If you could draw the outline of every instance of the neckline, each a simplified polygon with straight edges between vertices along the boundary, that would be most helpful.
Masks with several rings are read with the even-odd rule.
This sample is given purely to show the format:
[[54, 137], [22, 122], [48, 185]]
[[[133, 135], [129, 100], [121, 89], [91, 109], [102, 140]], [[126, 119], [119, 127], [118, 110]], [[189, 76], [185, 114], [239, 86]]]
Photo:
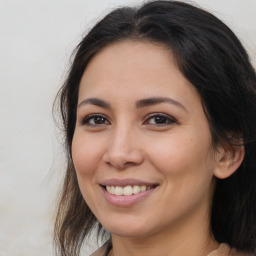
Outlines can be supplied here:
[[[218, 248], [214, 250], [207, 255], [205, 256], [221, 256], [228, 255], [228, 252], [229, 254], [231, 250], [229, 246], [230, 245], [224, 244], [226, 243], [222, 243], [220, 244], [219, 244]], [[112, 248], [112, 245], [111, 240], [109, 240], [105, 242], [95, 253], [104, 253], [102, 254], [98, 254], [96, 255], [108, 256], [108, 255]], [[93, 253], [91, 256], [92, 256], [95, 254]]]

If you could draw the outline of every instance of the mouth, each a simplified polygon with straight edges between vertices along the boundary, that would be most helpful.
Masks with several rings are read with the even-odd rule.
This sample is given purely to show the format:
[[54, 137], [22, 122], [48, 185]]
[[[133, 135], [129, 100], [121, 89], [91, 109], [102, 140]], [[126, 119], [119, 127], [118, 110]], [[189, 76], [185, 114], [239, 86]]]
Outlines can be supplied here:
[[131, 207], [139, 204], [143, 202], [146, 202], [146, 198], [150, 198], [150, 195], [154, 195], [160, 186], [160, 183], [154, 183], [150, 181], [143, 180], [131, 178], [121, 179], [117, 179], [113, 178], [113, 179], [104, 180], [99, 184], [103, 192], [103, 196], [108, 203], [116, 207]]
[[113, 195], [120, 196], [127, 196], [136, 195], [143, 192], [154, 189], [159, 185], [131, 185], [121, 186], [105, 185], [107, 186], [101, 185], [107, 192]]
[[156, 191], [160, 184], [144, 181], [136, 179], [108, 179], [99, 184], [103, 192], [103, 195], [106, 201], [110, 204], [117, 207], [131, 207], [138, 204], [139, 202], [143, 202], [151, 195], [155, 194], [154, 191]]

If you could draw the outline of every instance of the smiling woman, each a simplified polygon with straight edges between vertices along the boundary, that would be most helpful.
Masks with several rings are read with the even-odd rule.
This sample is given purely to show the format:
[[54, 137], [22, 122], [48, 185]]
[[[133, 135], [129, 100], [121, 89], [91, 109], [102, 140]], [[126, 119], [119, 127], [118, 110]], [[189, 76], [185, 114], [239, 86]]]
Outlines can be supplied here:
[[68, 165], [55, 225], [55, 236], [60, 255], [78, 255], [83, 241], [95, 227], [109, 231], [111, 236], [105, 245], [92, 255], [148, 255], [173, 256], [190, 255], [194, 256], [241, 255], [253, 255], [256, 248], [256, 227], [255, 223], [256, 201], [255, 181], [256, 175], [256, 137], [256, 75], [241, 44], [229, 28], [211, 14], [191, 5], [174, 1], [154, 1], [137, 8], [121, 8], [110, 13], [87, 34], [79, 45], [68, 77], [59, 94], [60, 108], [66, 133]]

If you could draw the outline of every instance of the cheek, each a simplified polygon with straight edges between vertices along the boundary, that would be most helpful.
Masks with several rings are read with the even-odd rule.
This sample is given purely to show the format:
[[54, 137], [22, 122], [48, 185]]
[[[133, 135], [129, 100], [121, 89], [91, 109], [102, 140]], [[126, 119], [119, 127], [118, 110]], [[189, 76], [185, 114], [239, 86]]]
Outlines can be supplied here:
[[81, 176], [92, 176], [97, 168], [98, 165], [102, 156], [102, 144], [90, 139], [87, 137], [83, 136], [79, 136], [79, 134], [75, 133], [73, 138], [72, 145], [72, 157], [73, 161], [78, 177]]
[[[163, 188], [162, 195], [163, 195], [161, 204], [163, 209], [165, 209], [163, 214], [167, 217], [171, 214], [184, 214], [191, 209], [196, 209], [203, 201], [205, 203], [210, 201], [209, 196], [211, 196], [212, 181], [214, 164], [209, 157], [211, 153], [210, 143], [201, 143], [193, 138], [185, 136], [178, 136], [169, 140], [165, 140], [161, 142], [149, 153], [151, 156], [151, 163], [153, 163], [154, 167], [163, 177]], [[171, 205], [175, 206], [176, 211], [173, 211], [174, 207], [170, 207], [170, 211], [166, 211], [166, 205]]]
[[150, 151], [148, 151], [152, 162], [157, 170], [162, 173], [165, 178], [170, 178], [177, 181], [182, 182], [189, 179], [204, 179], [206, 175], [211, 175], [211, 172], [214, 165], [211, 157], [211, 148], [210, 137], [208, 133], [200, 134], [197, 132], [190, 133], [184, 132], [185, 133], [174, 134], [168, 138], [168, 137], [163, 138], [154, 143], [154, 147], [148, 147]]
[[75, 133], [73, 138], [72, 145], [72, 157], [76, 172], [79, 186], [84, 199], [91, 209], [95, 209], [95, 187], [99, 187], [95, 180], [96, 176], [95, 171], [99, 163], [100, 155], [99, 157], [101, 148], [96, 146], [100, 144], [98, 144], [84, 136], [78, 133]]

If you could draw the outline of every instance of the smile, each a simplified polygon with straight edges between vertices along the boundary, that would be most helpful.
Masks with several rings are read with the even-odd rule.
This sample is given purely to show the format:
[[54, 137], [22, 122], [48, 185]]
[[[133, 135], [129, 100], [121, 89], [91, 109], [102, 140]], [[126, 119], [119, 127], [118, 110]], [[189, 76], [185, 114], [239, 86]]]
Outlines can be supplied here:
[[100, 185], [101, 188], [103, 192], [103, 195], [106, 201], [110, 204], [117, 207], [130, 207], [144, 200], [155, 191], [158, 190], [159, 184], [144, 184], [141, 182], [137, 181], [137, 185], [135, 180], [129, 180], [130, 182], [127, 180], [119, 181], [113, 180]]
[[111, 186], [107, 185], [106, 188], [107, 191], [111, 194], [119, 196], [128, 196], [137, 194], [153, 188], [153, 186], [149, 186], [143, 185], [142, 186], [138, 185], [128, 185], [124, 187], [118, 186]]

